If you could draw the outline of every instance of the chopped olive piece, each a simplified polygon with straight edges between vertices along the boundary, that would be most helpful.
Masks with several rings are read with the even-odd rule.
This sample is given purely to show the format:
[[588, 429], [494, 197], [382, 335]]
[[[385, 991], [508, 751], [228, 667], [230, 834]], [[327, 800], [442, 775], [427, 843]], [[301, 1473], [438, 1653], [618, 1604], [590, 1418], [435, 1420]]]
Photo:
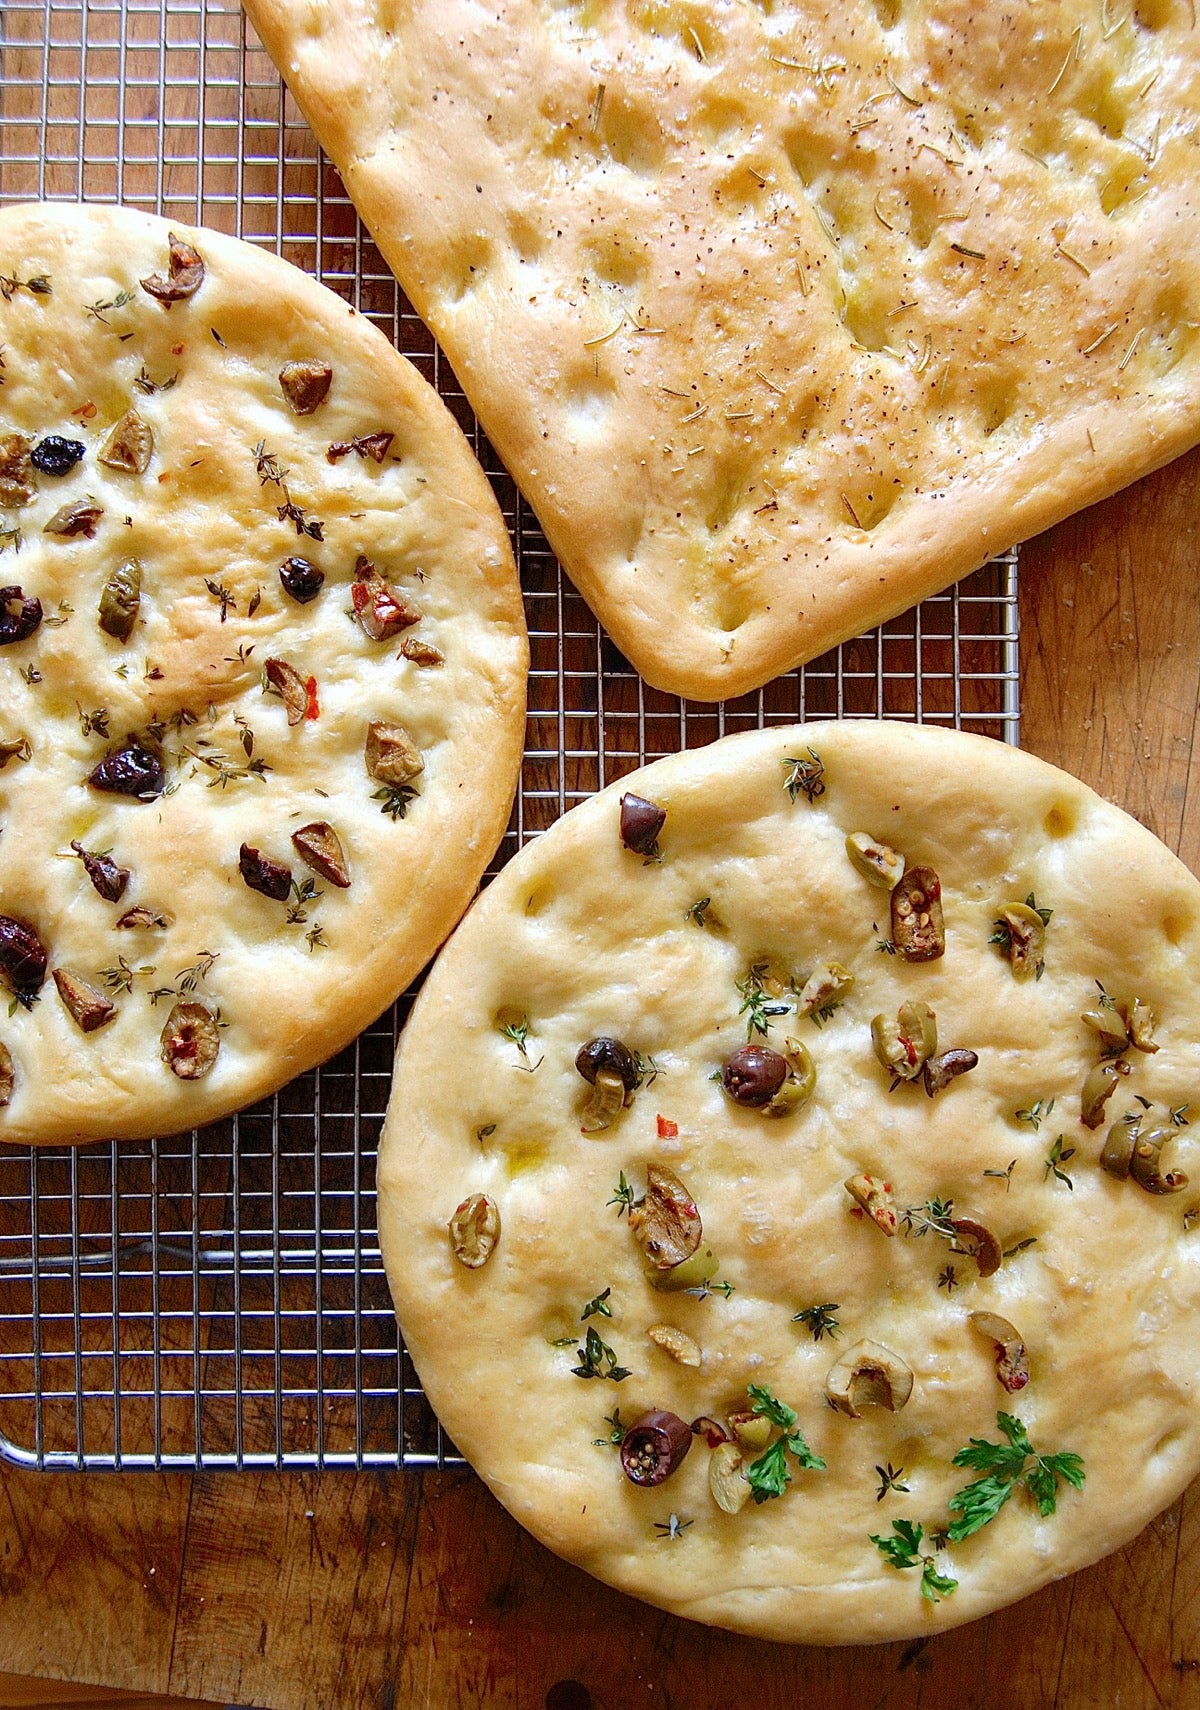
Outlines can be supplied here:
[[328, 463], [336, 463], [353, 452], [365, 460], [369, 459], [378, 464], [382, 463], [394, 439], [394, 434], [385, 430], [381, 430], [362, 436], [356, 436], [348, 441], [335, 441], [329, 445], [326, 455]]
[[618, 1039], [602, 1036], [592, 1039], [580, 1048], [575, 1059], [576, 1069], [588, 1084], [595, 1084], [600, 1071], [609, 1071], [619, 1078], [625, 1092], [632, 1093], [637, 1090], [641, 1078], [634, 1054]]
[[739, 1513], [751, 1496], [751, 1487], [744, 1474], [744, 1456], [736, 1443], [724, 1442], [714, 1448], [709, 1461], [709, 1487], [713, 1500], [722, 1511], [731, 1514]]
[[246, 843], [242, 843], [239, 854], [239, 871], [247, 886], [273, 900], [286, 902], [291, 894], [292, 876], [290, 867], [263, 855], [261, 851]]
[[728, 1414], [728, 1422], [737, 1442], [744, 1450], [757, 1455], [766, 1448], [772, 1436], [772, 1421], [768, 1416], [742, 1409]]
[[1158, 1195], [1174, 1194], [1187, 1188], [1189, 1179], [1185, 1173], [1177, 1171], [1162, 1173], [1160, 1156], [1162, 1148], [1177, 1137], [1177, 1129], [1170, 1122], [1137, 1132], [1129, 1162], [1129, 1175], [1147, 1192]]
[[40, 600], [32, 596], [26, 597], [19, 585], [0, 588], [0, 646], [16, 643], [28, 638], [41, 624], [43, 615]]
[[314, 871], [339, 888], [348, 888], [352, 882], [339, 836], [327, 822], [313, 822], [300, 828], [292, 834], [292, 843], [302, 860]]
[[604, 1131], [610, 1127], [625, 1106], [627, 1098], [621, 1077], [613, 1070], [600, 1069], [592, 1085], [592, 1090], [581, 1115], [581, 1132], [587, 1134]]
[[786, 1116], [801, 1108], [811, 1097], [816, 1085], [816, 1067], [808, 1048], [799, 1040], [789, 1037], [786, 1042], [785, 1059], [788, 1071], [786, 1078], [774, 1095], [764, 1104], [759, 1107], [762, 1115], [773, 1118]]
[[324, 572], [302, 556], [289, 556], [280, 567], [279, 574], [282, 585], [286, 593], [300, 604], [307, 604], [317, 597], [325, 580]]
[[1025, 1345], [1019, 1333], [1007, 1319], [988, 1311], [974, 1311], [969, 1316], [969, 1321], [976, 1330], [994, 1343], [996, 1356], [996, 1376], [1003, 1388], [1010, 1393], [1016, 1393], [1028, 1385], [1030, 1374]]
[[17, 432], [0, 436], [0, 508], [16, 508], [30, 503], [36, 495], [36, 486], [32, 479], [31, 448], [27, 437]]
[[83, 442], [68, 439], [59, 435], [49, 435], [38, 443], [30, 454], [30, 461], [38, 471], [48, 476], [57, 477], [65, 475], [84, 457], [86, 448]]
[[889, 1237], [896, 1235], [898, 1220], [890, 1186], [865, 1173], [861, 1173], [845, 1180], [844, 1185], [856, 1203], [872, 1220], [883, 1233]]
[[399, 655], [420, 667], [438, 667], [445, 663], [444, 655], [434, 646], [415, 637], [405, 636], [400, 645]]
[[94, 539], [101, 518], [104, 514], [104, 507], [89, 495], [83, 499], [70, 502], [59, 508], [44, 526], [43, 533], [72, 538], [81, 535]]
[[702, 1436], [710, 1449], [715, 1449], [719, 1444], [731, 1442], [731, 1433], [720, 1421], [710, 1416], [700, 1416], [691, 1422], [690, 1428], [693, 1436]]
[[825, 1382], [825, 1393], [832, 1406], [850, 1418], [859, 1419], [861, 1406], [881, 1406], [892, 1412], [902, 1409], [910, 1398], [914, 1383], [913, 1372], [906, 1362], [883, 1345], [864, 1338], [847, 1350], [830, 1369]]
[[365, 634], [374, 641], [385, 640], [420, 621], [422, 613], [393, 591], [375, 567], [363, 555], [356, 561], [355, 578], [351, 588], [351, 597], [354, 613]]
[[897, 1080], [915, 1081], [937, 1049], [937, 1026], [935, 1012], [922, 1000], [910, 1000], [901, 1005], [894, 1023], [882, 1014], [876, 1015], [871, 1024], [873, 1046], [878, 1060]]
[[65, 969], [54, 968], [53, 978], [63, 1004], [84, 1033], [92, 1033], [113, 1019], [118, 1011], [99, 989], [80, 976]]
[[120, 899], [129, 881], [130, 871], [120, 866], [108, 855], [89, 851], [78, 841], [72, 840], [70, 847], [80, 858], [88, 877], [98, 894], [106, 901], [115, 902]]
[[14, 994], [27, 1003], [39, 990], [47, 973], [47, 954], [33, 928], [21, 919], [0, 914], [0, 969]]
[[16, 738], [0, 739], [0, 772], [4, 769], [10, 760], [16, 758], [24, 762], [28, 761], [32, 753], [32, 746], [27, 737], [22, 736]]
[[891, 892], [891, 938], [899, 955], [907, 961], [923, 962], [940, 958], [945, 952], [945, 943], [940, 880], [933, 868], [922, 866], [908, 869]]
[[925, 1061], [923, 1079], [926, 1094], [932, 1098], [959, 1076], [975, 1068], [978, 1063], [978, 1053], [966, 1048], [952, 1048]]
[[266, 659], [264, 666], [264, 676], [268, 690], [282, 697], [285, 707], [288, 727], [294, 727], [304, 720], [308, 705], [308, 694], [305, 681], [292, 665], [280, 659]]
[[631, 793], [625, 793], [620, 798], [620, 835], [623, 845], [631, 851], [651, 860], [659, 858], [658, 837], [665, 823], [668, 811], [655, 803]]
[[676, 1327], [664, 1324], [656, 1324], [648, 1327], [647, 1334], [651, 1341], [679, 1364], [691, 1367], [699, 1368], [702, 1362], [702, 1350], [692, 1337]]
[[312, 414], [324, 400], [330, 390], [333, 374], [332, 366], [323, 361], [312, 359], [288, 361], [278, 375], [282, 392], [296, 415]]
[[986, 1226], [971, 1218], [950, 1219], [950, 1225], [955, 1233], [955, 1243], [951, 1250], [975, 1259], [980, 1277], [986, 1277], [995, 1273], [1001, 1265], [1003, 1254], [1000, 1244], [996, 1237]]
[[720, 1261], [713, 1249], [706, 1244], [701, 1244], [687, 1259], [667, 1270], [651, 1270], [647, 1279], [653, 1287], [664, 1292], [684, 1292], [690, 1290], [703, 1290], [716, 1274], [720, 1267]]
[[452, 1248], [456, 1258], [466, 1267], [474, 1269], [482, 1267], [490, 1257], [499, 1239], [501, 1226], [498, 1206], [490, 1196], [476, 1192], [459, 1204], [449, 1222], [448, 1230]]
[[782, 1054], [768, 1047], [746, 1044], [730, 1055], [722, 1069], [722, 1085], [728, 1096], [741, 1105], [756, 1108], [767, 1106], [780, 1091], [788, 1075], [788, 1061]]
[[136, 905], [125, 912], [114, 924], [120, 929], [149, 929], [168, 930], [174, 923], [174, 916], [167, 911], [155, 910], [142, 905]]
[[1041, 915], [1031, 906], [1016, 902], [1005, 907], [996, 921], [997, 939], [1009, 961], [1015, 976], [1020, 978], [1039, 973], [1043, 965], [1045, 941], [1045, 923]]
[[1081, 1121], [1090, 1129], [1097, 1129], [1104, 1119], [1104, 1107], [1115, 1088], [1120, 1077], [1128, 1075], [1131, 1071], [1129, 1063], [1121, 1058], [1106, 1058], [1094, 1066], [1085, 1079], [1081, 1095]]
[[1121, 1012], [1125, 1019], [1129, 1043], [1136, 1049], [1147, 1054], [1155, 1054], [1160, 1048], [1153, 1038], [1157, 1019], [1153, 1010], [1136, 997], [1130, 1004], [1122, 1006]]
[[621, 1445], [621, 1464], [627, 1478], [637, 1486], [654, 1487], [664, 1482], [680, 1465], [691, 1447], [692, 1438], [689, 1426], [675, 1414], [661, 1409], [652, 1409], [643, 1415], [627, 1429]]
[[893, 890], [903, 875], [905, 868], [905, 857], [887, 845], [862, 832], [849, 834], [845, 841], [846, 852], [855, 869], [872, 884], [879, 888]]
[[1109, 1129], [1099, 1162], [1105, 1171], [1119, 1180], [1128, 1178], [1137, 1135], [1137, 1123], [1122, 1120], [1113, 1124]]
[[204, 262], [193, 246], [172, 231], [169, 235], [168, 274], [156, 273], [140, 280], [141, 287], [169, 310], [174, 303], [192, 297], [203, 283], [205, 272]]
[[403, 726], [397, 723], [376, 720], [369, 723], [365, 748], [365, 765], [370, 777], [388, 785], [397, 786], [407, 784], [424, 770], [424, 761], [420, 751]]
[[800, 993], [796, 1008], [799, 1015], [809, 1016], [818, 1021], [823, 1020], [854, 986], [855, 976], [839, 962], [830, 961], [819, 965], [810, 975]]
[[87, 781], [91, 786], [104, 792], [125, 795], [142, 800], [156, 799], [166, 786], [166, 775], [160, 758], [141, 743], [136, 737], [130, 736], [122, 746], [102, 759], [88, 776]]
[[206, 1006], [197, 1002], [180, 1002], [173, 1006], [161, 1035], [161, 1056], [178, 1078], [188, 1080], [201, 1079], [211, 1070], [219, 1054], [220, 1038], [216, 1020]]
[[128, 640], [136, 622], [140, 608], [142, 567], [138, 558], [129, 558], [111, 573], [102, 590], [99, 606], [99, 626], [105, 633], [123, 642]]
[[152, 430], [135, 408], [130, 408], [114, 425], [98, 455], [98, 461], [108, 468], [141, 475], [147, 470], [153, 450], [154, 439]]
[[683, 1263], [699, 1248], [702, 1232], [702, 1221], [697, 1207], [686, 1187], [670, 1170], [652, 1163], [647, 1171], [647, 1192], [641, 1204], [630, 1209], [628, 1216], [629, 1225], [650, 1267], [655, 1271], [669, 1271]]
[[1099, 1003], [1094, 1007], [1082, 1013], [1081, 1019], [1088, 1028], [1096, 1034], [1101, 1057], [1117, 1057], [1124, 1052], [1129, 1042], [1127, 1025], [1123, 1016], [1113, 1003]]
[[0, 1042], [0, 1108], [7, 1106], [11, 1101], [15, 1085], [15, 1068], [12, 1056], [7, 1046]]

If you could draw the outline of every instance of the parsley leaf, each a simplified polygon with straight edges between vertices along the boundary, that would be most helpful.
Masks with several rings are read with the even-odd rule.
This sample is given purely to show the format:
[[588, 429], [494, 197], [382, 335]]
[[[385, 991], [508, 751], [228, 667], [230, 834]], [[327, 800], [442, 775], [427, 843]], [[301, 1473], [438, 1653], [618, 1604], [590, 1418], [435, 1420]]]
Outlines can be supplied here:
[[957, 1588], [958, 1580], [937, 1570], [936, 1555], [922, 1555], [920, 1547], [924, 1537], [923, 1529], [920, 1523], [899, 1519], [893, 1522], [893, 1535], [889, 1537], [872, 1534], [871, 1539], [878, 1547], [891, 1567], [899, 1571], [920, 1565], [922, 1569], [920, 1587], [922, 1596], [935, 1603], [948, 1596]]
[[778, 1400], [766, 1386], [748, 1385], [752, 1413], [766, 1418], [784, 1432], [745, 1471], [756, 1504], [781, 1495], [791, 1481], [791, 1470], [787, 1463], [787, 1454], [792, 1454], [804, 1470], [824, 1470], [826, 1462], [811, 1450], [797, 1424], [797, 1414], [789, 1407]]
[[1007, 1442], [1002, 1444], [974, 1438], [953, 1457], [953, 1464], [978, 1470], [985, 1475], [966, 1486], [951, 1498], [947, 1507], [960, 1517], [952, 1522], [947, 1535], [956, 1542], [969, 1537], [993, 1520], [1021, 1484], [1027, 1487], [1043, 1518], [1055, 1513], [1060, 1479], [1081, 1490], [1085, 1476], [1081, 1457], [1068, 1451], [1043, 1456], [1035, 1450], [1020, 1419], [999, 1411], [996, 1421]]

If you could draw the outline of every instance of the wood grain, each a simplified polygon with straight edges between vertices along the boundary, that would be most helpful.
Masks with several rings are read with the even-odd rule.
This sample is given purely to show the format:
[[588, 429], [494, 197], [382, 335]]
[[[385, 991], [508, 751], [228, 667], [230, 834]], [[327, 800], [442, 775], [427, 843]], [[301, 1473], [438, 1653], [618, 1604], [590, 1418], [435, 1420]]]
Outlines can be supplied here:
[[[1187, 1710], [1200, 1705], [1200, 1486], [1109, 1560], [979, 1624], [915, 1644], [828, 1651], [769, 1646], [665, 1617], [593, 1582], [527, 1538], [471, 1475], [206, 1475], [195, 1478], [39, 1476], [7, 1471], [0, 1506], [0, 1666], [29, 1674], [289, 1710], [441, 1710], [458, 1705], [498, 1710], [653, 1710], [752, 1702], [757, 1710], [829, 1705], [851, 1710], [1091, 1710], [1102, 1703], [1130, 1710]], [[1200, 869], [1200, 792], [1189, 788], [1200, 693], [1200, 605], [1197, 594], [1200, 452], [1034, 542], [1022, 556], [1023, 743], [1119, 801]], [[502, 1429], [503, 1397], [482, 1397]]]

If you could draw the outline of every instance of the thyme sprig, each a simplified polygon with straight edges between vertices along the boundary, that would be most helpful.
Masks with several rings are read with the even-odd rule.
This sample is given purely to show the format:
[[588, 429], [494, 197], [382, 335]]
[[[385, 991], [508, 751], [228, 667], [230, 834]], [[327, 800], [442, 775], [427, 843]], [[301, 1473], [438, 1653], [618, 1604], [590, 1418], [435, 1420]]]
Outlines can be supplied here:
[[1074, 1183], [1066, 1167], [1071, 1159], [1075, 1156], [1076, 1148], [1065, 1145], [1066, 1135], [1059, 1134], [1053, 1144], [1051, 1151], [1045, 1161], [1043, 1180], [1047, 1180], [1052, 1176], [1073, 1191]]
[[605, 1379], [618, 1382], [631, 1375], [631, 1370], [620, 1365], [613, 1348], [603, 1341], [595, 1327], [589, 1324], [584, 1345], [577, 1348], [577, 1357], [580, 1363], [570, 1369], [573, 1374], [585, 1379]]
[[781, 763], [789, 769], [783, 783], [793, 804], [801, 793], [811, 805], [826, 791], [824, 764], [817, 753], [810, 746], [807, 757], [787, 757]]
[[793, 1315], [792, 1322], [804, 1323], [812, 1335], [814, 1342], [819, 1342], [827, 1335], [832, 1339], [837, 1339], [840, 1332], [840, 1323], [834, 1315], [840, 1308], [838, 1303], [823, 1303], [802, 1309]]

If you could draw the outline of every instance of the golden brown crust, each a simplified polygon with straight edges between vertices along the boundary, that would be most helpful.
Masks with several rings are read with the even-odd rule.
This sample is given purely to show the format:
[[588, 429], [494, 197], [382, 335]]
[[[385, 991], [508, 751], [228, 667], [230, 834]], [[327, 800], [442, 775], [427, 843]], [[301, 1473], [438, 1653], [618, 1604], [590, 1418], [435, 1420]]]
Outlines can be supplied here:
[[[578, 808], [511, 862], [470, 913], [431, 973], [404, 1034], [379, 1166], [380, 1237], [406, 1342], [442, 1423], [508, 1508], [546, 1544], [608, 1581], [683, 1615], [793, 1642], [854, 1642], [938, 1631], [1011, 1601], [1117, 1547], [1178, 1494], [1200, 1466], [1196, 1318], [1200, 1297], [1200, 1155], [1186, 1116], [1200, 1107], [1200, 885], [1148, 832], [1065, 774], [988, 739], [867, 721], [750, 734], [657, 763]], [[661, 1488], [635, 1490], [606, 1442], [615, 1406], [626, 1426], [649, 1407], [725, 1419], [753, 1382], [793, 1409], [824, 1471], [799, 1468], [782, 1496], [728, 1515], [712, 1503], [703, 1442]], [[1043, 1518], [1024, 1489], [981, 1531], [936, 1558], [958, 1587], [935, 1603], [920, 1595], [920, 1569], [892, 1569], [871, 1539], [906, 1518], [932, 1535], [954, 1518], [947, 1501], [978, 1474], [951, 1461], [974, 1438], [1002, 1442], [998, 1413], [1019, 1417], [1039, 1452], [1082, 1456], [1084, 1490], [1059, 1486], [1057, 1512]], [[652, 1164], [670, 1169], [694, 1198], [719, 1267], [706, 1299], [652, 1287], [617, 1195], [622, 1178], [640, 1195]], [[743, 992], [752, 966], [782, 977], [764, 1043], [804, 1042], [817, 1069], [811, 1101], [777, 1120], [734, 1104], [712, 1078], [748, 1034]], [[921, 964], [883, 953], [890, 904], [848, 861], [843, 840], [861, 830], [941, 876], [946, 954]], [[975, 1050], [979, 1064], [930, 1097], [920, 1081], [893, 1090], [872, 1046], [871, 1020], [919, 999], [936, 1011], [939, 1050]], [[1140, 998], [1156, 1013], [1155, 1053], [1132, 1048], [1100, 1129], [1081, 1124], [1081, 1092], [1100, 1050], [1081, 1013], [1099, 1002], [1098, 980], [1116, 1005]], [[859, 1341], [880, 1344], [912, 1371], [912, 1398], [896, 1413], [858, 1401], [858, 1420], [825, 1405], [830, 1367]], [[646, 1058], [647, 1079], [607, 1130], [580, 1132], [589, 1089], [573, 1065], [580, 1045], [612, 1035]], [[1154, 1195], [1098, 1166], [1108, 1127], [1128, 1114], [1170, 1129], [1161, 1167], [1191, 1174], [1188, 1191]], [[994, 938], [996, 919], [1031, 894], [1049, 911], [1042, 976], [1017, 977]], [[501, 1233], [488, 1262], [469, 1271], [453, 1257], [446, 1222], [476, 1192], [494, 1199]], [[668, 809], [658, 864], [621, 847], [619, 797], [628, 788]], [[796, 990], [825, 961], [843, 963], [856, 982], [821, 1026], [795, 1015]], [[1007, 1319], [1027, 1348], [1029, 1384], [1003, 1387], [993, 1329], [971, 1323], [974, 1311]], [[843, 1186], [864, 1173], [889, 1188], [900, 1229], [888, 1238]], [[591, 1326], [631, 1374], [618, 1382], [573, 1374]], [[812, 746], [824, 767], [824, 793], [790, 800], [783, 781]], [[664, 1322], [699, 1345], [699, 1367], [679, 1362], [647, 1332]], [[980, 1244], [974, 1223], [991, 1232], [1003, 1255], [997, 1270], [956, 1249]], [[932, 1199], [951, 1200], [956, 1236], [924, 1226]], [[839, 1330], [817, 1340], [798, 1312], [828, 1306]], [[889, 1464], [908, 1488], [875, 1497]], [[606, 1288], [609, 1316], [580, 1314]]]
[[445, 347], [492, 440], [530, 499], [557, 554], [621, 647], [652, 684], [703, 699], [735, 694], [912, 604], [1000, 551], [1181, 453], [1199, 433], [1200, 215], [1194, 192], [1200, 36], [1185, 0], [1099, 19], [1089, 0], [1016, 8], [958, 0], [766, 8], [730, 3], [596, 6], [519, 0], [392, 7], [383, 0], [248, 0], [247, 10], [410, 297]]
[[[34, 927], [50, 970], [29, 1009], [15, 1003], [0, 1032], [14, 1062], [15, 1090], [0, 1116], [0, 1138], [25, 1142], [144, 1136], [209, 1121], [260, 1096], [340, 1048], [388, 1004], [452, 928], [502, 834], [521, 753], [527, 645], [515, 570], [502, 518], [483, 474], [435, 393], [364, 318], [297, 270], [237, 240], [114, 208], [22, 207], [0, 213], [0, 272], [14, 284], [0, 308], [4, 368], [0, 431], [35, 447], [52, 434], [79, 443], [83, 455], [60, 475], [21, 462], [0, 518], [3, 578], [40, 600], [44, 620], [28, 637], [0, 648], [0, 739], [28, 742], [1, 771], [0, 914]], [[385, 787], [365, 769], [367, 730], [373, 719], [402, 723], [424, 758], [404, 819], [390, 817]], [[198, 1079], [170, 1072], [159, 1036], [176, 1002], [201, 1002], [220, 1020], [217, 1061]], [[375, 641], [354, 618], [351, 590], [362, 554], [421, 617], [403, 632]], [[132, 735], [163, 761], [162, 792], [149, 801], [96, 789], [88, 776]], [[116, 1016], [85, 1033], [57, 994], [53, 969], [84, 980], [116, 1005]], [[293, 831], [328, 824], [337, 836], [350, 885], [330, 881], [292, 843]], [[279, 379], [292, 361], [332, 368], [327, 396], [304, 412]], [[115, 611], [101, 628], [102, 591], [131, 558], [142, 567], [130, 628]], [[251, 887], [239, 858], [243, 846], [291, 870], [282, 901]], [[298, 554], [325, 574], [319, 592], [303, 603], [285, 590], [279, 567]], [[117, 899], [101, 894], [81, 858], [103, 854], [130, 875]], [[99, 512], [91, 532], [46, 533], [47, 522], [90, 496]], [[439, 649], [440, 666], [398, 656], [406, 636]], [[379, 460], [380, 441], [329, 460], [328, 447], [378, 433], [392, 436]], [[201, 282], [181, 250], [171, 262], [170, 229], [202, 259]], [[112, 437], [132, 407], [143, 429]], [[132, 908], [149, 911], [142, 925], [117, 926]]]

